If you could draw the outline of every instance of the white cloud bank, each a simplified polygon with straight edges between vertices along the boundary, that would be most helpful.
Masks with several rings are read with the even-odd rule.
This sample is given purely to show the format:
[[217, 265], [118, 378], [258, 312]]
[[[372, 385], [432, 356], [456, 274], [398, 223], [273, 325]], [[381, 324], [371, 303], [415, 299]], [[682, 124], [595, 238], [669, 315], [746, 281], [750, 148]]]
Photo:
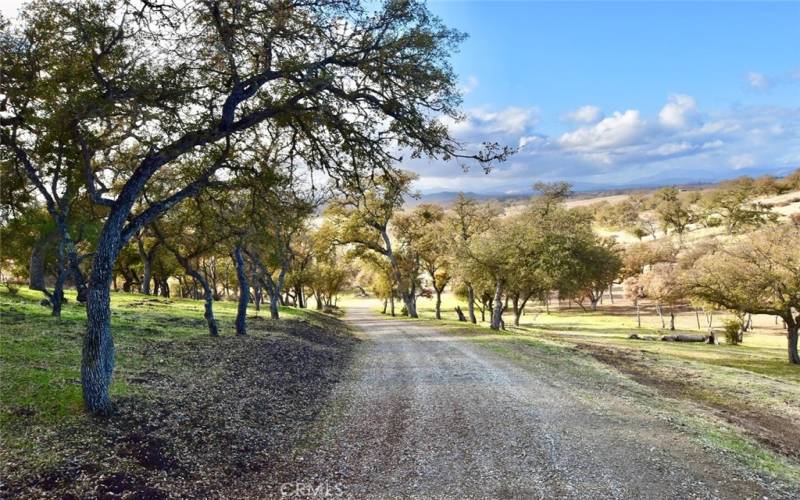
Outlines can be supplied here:
[[455, 136], [470, 147], [479, 148], [482, 141], [493, 141], [519, 147], [519, 152], [486, 177], [476, 168], [463, 175], [452, 166], [420, 160], [407, 165], [422, 175], [419, 187], [425, 191], [452, 190], [460, 189], [479, 192], [508, 192], [525, 190], [536, 180], [568, 180], [580, 187], [637, 185], [648, 183], [711, 180], [743, 173], [784, 172], [800, 166], [800, 108], [782, 107], [736, 107], [725, 110], [706, 111], [688, 94], [669, 95], [657, 115], [647, 116], [635, 108], [614, 112], [604, 117], [599, 107], [588, 105], [561, 115], [575, 125], [563, 132], [549, 135], [538, 131], [539, 113], [535, 108], [510, 107], [496, 110], [485, 107], [468, 110], [463, 122], [446, 122]]
[[595, 123], [603, 117], [602, 111], [599, 107], [592, 105], [586, 105], [568, 113], [564, 117], [565, 121], [576, 123]]

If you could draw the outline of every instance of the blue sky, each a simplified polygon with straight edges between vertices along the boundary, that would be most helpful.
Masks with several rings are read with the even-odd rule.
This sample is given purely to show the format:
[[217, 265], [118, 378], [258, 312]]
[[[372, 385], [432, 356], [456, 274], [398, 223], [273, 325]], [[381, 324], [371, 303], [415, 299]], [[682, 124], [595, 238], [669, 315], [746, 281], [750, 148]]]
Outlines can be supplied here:
[[[448, 25], [470, 35], [452, 61], [463, 88], [465, 121], [449, 124], [453, 134], [469, 147], [488, 139], [521, 148], [518, 154], [486, 176], [476, 168], [465, 174], [457, 165], [421, 160], [402, 165], [421, 174], [417, 187], [424, 192], [461, 190], [493, 193], [526, 192], [535, 180], [569, 180], [582, 189], [718, 180], [745, 174], [784, 174], [800, 165], [800, 2], [586, 2], [558, 2], [433, 0], [428, 5]], [[0, 11], [13, 15], [22, 0], [0, 0]]]
[[566, 179], [583, 188], [709, 180], [761, 172], [781, 174], [800, 164], [800, 3], [688, 2], [622, 2], [616, 3], [457, 1], [432, 1], [429, 7], [449, 25], [470, 35], [452, 61], [462, 83], [467, 122], [452, 125], [453, 133], [469, 143], [492, 138], [511, 145], [524, 145], [519, 154], [485, 178], [479, 171], [461, 176], [455, 167], [422, 161], [411, 166], [423, 176], [418, 186], [424, 191], [459, 189], [507, 193], [527, 189], [534, 180]]

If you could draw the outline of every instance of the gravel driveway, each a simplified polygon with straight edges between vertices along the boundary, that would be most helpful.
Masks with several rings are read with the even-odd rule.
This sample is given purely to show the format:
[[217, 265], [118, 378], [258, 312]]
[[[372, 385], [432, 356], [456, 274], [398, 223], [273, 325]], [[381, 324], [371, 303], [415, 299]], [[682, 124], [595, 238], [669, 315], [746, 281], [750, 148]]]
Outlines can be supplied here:
[[424, 323], [388, 319], [365, 309], [351, 309], [346, 319], [359, 330], [363, 341], [348, 380], [339, 386], [333, 405], [319, 431], [318, 447], [302, 456], [304, 477], [283, 493], [314, 496], [336, 495], [359, 498], [776, 498], [786, 494], [760, 484], [752, 474], [732, 470], [729, 461], [699, 445], [687, 435], [639, 405], [621, 398], [582, 398], [570, 386], [580, 387], [578, 376], [536, 366], [523, 368], [481, 346], [451, 334], [445, 334]]

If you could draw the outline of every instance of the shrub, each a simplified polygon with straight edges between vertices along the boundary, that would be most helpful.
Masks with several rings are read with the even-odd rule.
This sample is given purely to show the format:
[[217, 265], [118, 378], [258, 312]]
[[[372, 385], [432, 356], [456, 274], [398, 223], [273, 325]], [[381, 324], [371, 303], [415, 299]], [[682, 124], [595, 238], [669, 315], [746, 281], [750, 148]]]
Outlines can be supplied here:
[[724, 332], [725, 338], [727, 343], [733, 345], [739, 345], [742, 341], [742, 323], [738, 320], [727, 320], [724, 324]]
[[19, 291], [20, 287], [17, 284], [9, 282], [5, 282], [4, 285], [7, 289], [10, 295], [17, 295]]

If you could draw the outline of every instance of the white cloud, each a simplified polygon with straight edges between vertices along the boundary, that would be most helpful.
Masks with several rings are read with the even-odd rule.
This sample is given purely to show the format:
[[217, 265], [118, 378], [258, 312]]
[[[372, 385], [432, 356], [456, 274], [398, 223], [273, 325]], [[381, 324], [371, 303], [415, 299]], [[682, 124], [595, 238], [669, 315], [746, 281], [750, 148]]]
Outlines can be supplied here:
[[659, 122], [666, 127], [675, 128], [681, 128], [686, 126], [689, 122], [695, 118], [697, 111], [697, 106], [695, 100], [690, 96], [682, 94], [674, 94], [669, 96], [668, 101], [659, 113]]
[[662, 144], [649, 151], [648, 154], [652, 156], [672, 156], [693, 150], [697, 146], [685, 141], [669, 143]]
[[472, 136], [484, 137], [488, 135], [520, 135], [530, 130], [538, 121], [538, 110], [534, 108], [509, 107], [498, 110], [492, 110], [487, 107], [468, 109], [464, 120], [457, 122], [447, 117], [441, 119], [453, 135], [463, 139], [468, 139]]
[[490, 112], [483, 109], [478, 109], [474, 111], [473, 115], [480, 124], [482, 129], [490, 133], [502, 133], [515, 134], [524, 132], [530, 126], [534, 125], [538, 120], [538, 115], [536, 110], [532, 108], [509, 107], [496, 112]]
[[749, 72], [746, 76], [746, 81], [750, 87], [759, 90], [764, 90], [770, 86], [770, 81], [764, 74], [756, 72]]
[[729, 157], [728, 163], [735, 169], [741, 169], [751, 167], [756, 165], [756, 161], [755, 157], [751, 154], [740, 154]]
[[467, 81], [460, 86], [459, 89], [462, 94], [465, 95], [470, 93], [477, 88], [479, 84], [479, 80], [474, 76], [470, 75], [467, 79]]
[[603, 117], [602, 111], [599, 107], [592, 105], [587, 105], [579, 107], [579, 108], [568, 113], [564, 117], [566, 121], [577, 123], [595, 123]]
[[701, 146], [702, 149], [706, 150], [719, 148], [725, 145], [725, 142], [719, 139], [715, 139], [715, 140], [704, 142]]
[[530, 136], [523, 136], [519, 138], [518, 144], [518, 148], [522, 149], [527, 146], [529, 150], [536, 146], [544, 145], [547, 141], [545, 137], [537, 135], [532, 135]]
[[594, 125], [579, 128], [573, 131], [562, 134], [558, 140], [559, 144], [566, 148], [591, 151], [591, 150], [611, 148], [631, 144], [643, 133], [646, 124], [640, 117], [639, 110], [628, 110], [623, 113], [617, 112]]
[[537, 180], [569, 180], [581, 189], [604, 186], [624, 186], [676, 182], [712, 181], [728, 176], [764, 173], [782, 174], [800, 166], [800, 107], [771, 107], [740, 106], [719, 110], [702, 110], [690, 96], [668, 96], [664, 106], [654, 115], [646, 115], [635, 109], [614, 113], [593, 124], [577, 124], [562, 133], [546, 134], [538, 127], [535, 108], [484, 108], [469, 110], [465, 121], [450, 129], [459, 131], [458, 138], [472, 150], [479, 149], [481, 141], [493, 141], [520, 148], [510, 161], [499, 165], [486, 177], [478, 167], [464, 174], [456, 165], [444, 166], [440, 162], [419, 160], [406, 165], [422, 175], [421, 186], [426, 191], [451, 191], [460, 189], [479, 192], [504, 192], [526, 188]]

